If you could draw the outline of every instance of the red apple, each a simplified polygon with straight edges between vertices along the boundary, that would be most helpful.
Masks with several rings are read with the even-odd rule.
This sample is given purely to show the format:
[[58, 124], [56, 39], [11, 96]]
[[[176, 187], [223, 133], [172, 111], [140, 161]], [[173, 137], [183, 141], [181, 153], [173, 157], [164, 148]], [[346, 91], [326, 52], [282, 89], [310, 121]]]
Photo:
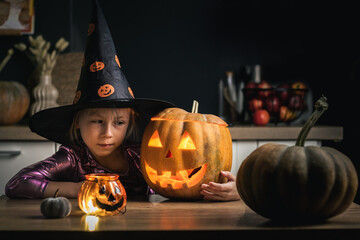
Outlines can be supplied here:
[[267, 110], [261, 109], [257, 110], [256, 110], [253, 115], [253, 123], [258, 126], [263, 126], [269, 123], [270, 117], [270, 116]]
[[279, 98], [282, 103], [286, 103], [287, 102], [290, 95], [290, 85], [285, 83], [284, 84], [280, 84], [277, 88], [277, 94]]
[[304, 105], [304, 100], [303, 96], [298, 95], [294, 95], [290, 97], [288, 104], [289, 109], [296, 110], [302, 110]]
[[254, 82], [250, 82], [246, 84], [244, 89], [245, 89], [244, 93], [245, 95], [248, 99], [253, 97], [255, 94], [255, 90], [253, 90], [257, 88], [257, 84]]
[[263, 99], [269, 96], [272, 91], [272, 87], [269, 83], [265, 81], [261, 81], [257, 86], [258, 92], [258, 97]]
[[272, 96], [268, 97], [265, 101], [265, 107], [271, 115], [278, 113], [280, 110], [280, 102], [278, 97], [276, 96]]
[[255, 112], [257, 110], [262, 108], [263, 106], [263, 101], [259, 99], [254, 98], [250, 100], [249, 103], [249, 109], [251, 112]]

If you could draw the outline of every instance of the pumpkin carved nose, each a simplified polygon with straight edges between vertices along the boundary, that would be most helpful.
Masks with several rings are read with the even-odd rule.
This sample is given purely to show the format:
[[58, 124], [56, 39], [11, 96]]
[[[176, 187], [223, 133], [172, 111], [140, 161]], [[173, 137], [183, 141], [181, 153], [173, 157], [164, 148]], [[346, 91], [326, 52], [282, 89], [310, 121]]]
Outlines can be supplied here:
[[169, 149], [166, 155], [166, 158], [172, 158], [173, 156], [170, 150]]
[[110, 195], [108, 199], [109, 202], [115, 202], [116, 200], [117, 199], [113, 196], [114, 195], [110, 193]]

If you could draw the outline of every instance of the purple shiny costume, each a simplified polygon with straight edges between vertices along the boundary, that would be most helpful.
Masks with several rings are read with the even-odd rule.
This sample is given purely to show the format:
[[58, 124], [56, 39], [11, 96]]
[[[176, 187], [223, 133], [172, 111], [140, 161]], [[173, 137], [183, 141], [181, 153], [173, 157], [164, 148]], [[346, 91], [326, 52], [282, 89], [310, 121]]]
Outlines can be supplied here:
[[[60, 181], [79, 182], [85, 180], [85, 174], [94, 173], [113, 172], [98, 164], [93, 158], [85, 143], [80, 146], [75, 146], [69, 147], [62, 145], [55, 154], [42, 161], [33, 164], [19, 171], [14, 177], [10, 179], [5, 188], [5, 195], [11, 198], [43, 198], [44, 192], [49, 181]], [[119, 174], [119, 179], [128, 193], [144, 193], [149, 189], [141, 173], [140, 166], [140, 145], [129, 145], [122, 148], [125, 159], [129, 162], [129, 168], [127, 172], [123, 174]]]

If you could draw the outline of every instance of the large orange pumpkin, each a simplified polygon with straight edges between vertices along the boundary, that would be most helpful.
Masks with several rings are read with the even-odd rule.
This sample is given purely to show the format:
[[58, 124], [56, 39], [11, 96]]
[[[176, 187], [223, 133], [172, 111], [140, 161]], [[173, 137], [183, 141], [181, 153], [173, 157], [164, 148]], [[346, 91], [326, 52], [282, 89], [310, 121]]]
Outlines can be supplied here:
[[23, 118], [27, 111], [29, 107], [30, 101], [30, 97], [28, 92], [26, 88], [21, 84], [17, 82], [13, 81], [0, 81], [0, 125], [9, 125], [14, 124]]
[[230, 133], [226, 123], [218, 117], [213, 115], [194, 113], [190, 113], [182, 109], [176, 108], [168, 108], [153, 117], [145, 130], [142, 141], [141, 152], [141, 166], [142, 172], [146, 181], [151, 188], [158, 193], [168, 198], [183, 199], [199, 199], [203, 197], [200, 193], [201, 183], [218, 182], [223, 182], [220, 176], [220, 170], [230, 171], [232, 160], [232, 142]]
[[245, 203], [257, 213], [267, 218], [284, 221], [295, 220], [316, 220], [329, 218], [337, 215], [345, 211], [354, 199], [358, 185], [358, 180], [356, 171], [350, 159], [340, 152], [333, 148], [325, 147], [310, 146], [304, 147], [304, 142], [307, 135], [311, 128], [320, 116], [327, 108], [326, 98], [322, 97], [315, 105], [316, 110], [305, 125], [299, 135], [296, 145], [289, 147], [283, 144], [269, 143], [262, 146], [253, 151], [243, 162], [238, 172], [236, 181], [238, 192]]

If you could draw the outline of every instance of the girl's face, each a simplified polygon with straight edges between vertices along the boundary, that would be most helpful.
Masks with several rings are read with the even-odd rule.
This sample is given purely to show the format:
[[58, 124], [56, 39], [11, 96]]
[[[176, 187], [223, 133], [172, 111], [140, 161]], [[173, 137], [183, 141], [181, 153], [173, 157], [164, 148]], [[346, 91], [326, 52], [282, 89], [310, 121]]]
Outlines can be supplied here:
[[128, 128], [130, 116], [130, 108], [94, 108], [81, 111], [78, 119], [77, 126], [80, 130], [81, 135], [83, 140], [97, 161], [105, 159], [118, 151], [120, 146], [123, 142]]

